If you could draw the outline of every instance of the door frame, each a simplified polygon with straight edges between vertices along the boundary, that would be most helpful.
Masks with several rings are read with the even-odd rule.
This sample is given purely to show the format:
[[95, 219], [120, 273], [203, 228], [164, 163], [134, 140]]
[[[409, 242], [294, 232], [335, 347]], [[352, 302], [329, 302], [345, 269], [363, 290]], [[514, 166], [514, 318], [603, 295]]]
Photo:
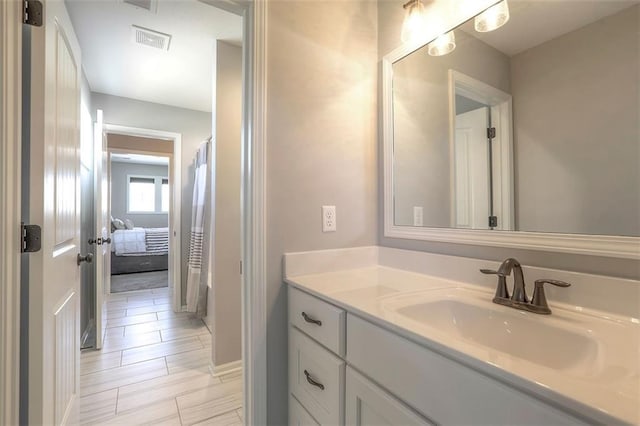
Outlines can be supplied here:
[[205, 3], [243, 17], [243, 42], [242, 46], [243, 66], [242, 152], [241, 215], [242, 293], [242, 358], [244, 389], [243, 419], [246, 425], [267, 425], [267, 287], [266, 194], [267, 92], [267, 10], [268, 0], [198, 0]]
[[[182, 311], [181, 276], [182, 272], [181, 255], [181, 243], [182, 237], [181, 232], [182, 214], [181, 210], [182, 192], [182, 166], [181, 162], [182, 154], [182, 135], [178, 133], [160, 130], [148, 129], [104, 123], [103, 132], [108, 135], [113, 134], [129, 136], [173, 140], [173, 153], [170, 157], [169, 177], [172, 198], [169, 219], [170, 231], [173, 235], [169, 240], [169, 261], [172, 267], [170, 271], [173, 284], [172, 296], [173, 300], [173, 311], [178, 312]], [[109, 154], [113, 152], [143, 153], [149, 155], [169, 156], [167, 154], [149, 151], [114, 149], [109, 148], [107, 136], [107, 150]], [[109, 213], [111, 213], [111, 161], [109, 157], [107, 174], [109, 185]], [[111, 294], [110, 283], [104, 290], [106, 294]]]
[[19, 424], [20, 358], [20, 259], [21, 185], [22, 67], [22, 2], [14, 1], [1, 1], [0, 6], [0, 99], [0, 179], [0, 232], [3, 236], [0, 241], [0, 424]]
[[[448, 75], [450, 164], [455, 164], [455, 138], [456, 94], [460, 94], [477, 102], [487, 105], [490, 110], [492, 126], [496, 127], [496, 136], [492, 140], [492, 164], [493, 186], [492, 185], [494, 215], [499, 216], [499, 222], [496, 230], [515, 230], [515, 211], [513, 151], [512, 95], [458, 71], [449, 68]], [[450, 194], [455, 194], [455, 169], [450, 167]], [[451, 223], [455, 224], [455, 197], [451, 197]]]
[[[200, 0], [243, 17], [243, 112], [242, 135], [242, 256], [244, 272], [242, 278], [242, 320], [244, 396], [243, 412], [246, 424], [263, 425], [267, 423], [267, 374], [266, 227], [266, 142], [267, 120], [267, 0]], [[0, 262], [8, 266], [0, 269], [0, 279], [8, 285], [0, 286], [3, 323], [8, 331], [0, 333], [0, 344], [14, 349], [0, 356], [0, 372], [9, 379], [2, 382], [2, 396], [0, 400], [0, 421], [4, 424], [17, 424], [19, 420], [19, 325], [20, 257], [19, 248], [5, 242], [12, 241], [19, 246], [20, 195], [12, 191], [7, 194], [3, 188], [0, 192], [0, 207], [5, 214], [0, 216], [0, 229], [15, 237], [0, 242]], [[22, 123], [21, 108], [22, 96], [21, 89], [22, 1], [2, 1], [0, 5], [1, 40], [0, 51], [2, 101], [0, 115], [2, 121], [1, 140], [0, 177], [7, 187], [17, 190], [21, 184], [20, 152], [21, 148], [20, 130]]]

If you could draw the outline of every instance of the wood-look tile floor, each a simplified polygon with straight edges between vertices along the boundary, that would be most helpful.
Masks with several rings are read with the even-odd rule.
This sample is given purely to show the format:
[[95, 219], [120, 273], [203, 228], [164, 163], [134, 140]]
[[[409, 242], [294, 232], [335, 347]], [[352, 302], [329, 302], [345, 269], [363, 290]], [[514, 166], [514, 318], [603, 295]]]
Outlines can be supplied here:
[[242, 379], [240, 371], [213, 378], [209, 371], [209, 361], [211, 354], [211, 336], [203, 321], [188, 313], [175, 313], [171, 310], [170, 289], [164, 288], [110, 295], [107, 300], [106, 329], [102, 351], [84, 351], [81, 355], [80, 402], [80, 422], [87, 425], [214, 425], [221, 426], [242, 425]]

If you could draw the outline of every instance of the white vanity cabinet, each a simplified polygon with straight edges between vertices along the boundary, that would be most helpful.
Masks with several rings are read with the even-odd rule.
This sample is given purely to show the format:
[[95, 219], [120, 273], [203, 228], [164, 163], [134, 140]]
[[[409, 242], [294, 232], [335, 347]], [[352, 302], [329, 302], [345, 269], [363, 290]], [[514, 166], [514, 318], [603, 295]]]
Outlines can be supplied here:
[[[345, 355], [346, 312], [320, 299], [291, 287], [288, 293], [289, 339], [289, 402], [290, 424], [307, 424], [338, 425], [344, 424]], [[310, 416], [305, 418], [305, 413]]]
[[358, 425], [427, 425], [431, 424], [407, 406], [359, 373], [346, 366], [346, 324], [347, 312], [305, 292], [289, 287], [289, 393], [289, 425], [296, 425]]
[[289, 286], [289, 402], [290, 424], [349, 425], [419, 425], [442, 424], [532, 425], [574, 425], [588, 422], [445, 356], [435, 351], [298, 289]]
[[297, 400], [296, 398], [290, 395], [289, 400], [289, 425], [296, 426], [318, 426], [320, 425], [306, 410]]
[[346, 378], [346, 424], [360, 426], [373, 425], [380, 426], [387, 425], [391, 426], [400, 425], [406, 426], [429, 425], [434, 424], [427, 421], [408, 407], [357, 372], [352, 367], [347, 367]]

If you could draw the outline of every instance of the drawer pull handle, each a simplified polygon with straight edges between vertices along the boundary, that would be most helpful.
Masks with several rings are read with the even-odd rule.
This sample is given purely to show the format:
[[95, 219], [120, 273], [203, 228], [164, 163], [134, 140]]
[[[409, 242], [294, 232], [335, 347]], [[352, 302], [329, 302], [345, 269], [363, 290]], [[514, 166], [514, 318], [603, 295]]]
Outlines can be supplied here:
[[308, 382], [308, 383], [321, 389], [322, 390], [326, 389], [324, 388], [326, 387], [322, 384], [314, 380], [308, 372], [307, 370], [304, 370], [304, 373]]
[[302, 316], [306, 322], [315, 324], [319, 326], [323, 325], [322, 324], [322, 322], [309, 316], [309, 315], [304, 312], [302, 312]]

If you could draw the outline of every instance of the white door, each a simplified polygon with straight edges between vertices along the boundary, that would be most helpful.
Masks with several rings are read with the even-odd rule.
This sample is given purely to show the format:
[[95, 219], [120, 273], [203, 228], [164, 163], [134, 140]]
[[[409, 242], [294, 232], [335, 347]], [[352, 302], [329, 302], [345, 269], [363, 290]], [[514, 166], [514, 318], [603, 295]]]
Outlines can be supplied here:
[[77, 262], [80, 248], [80, 92], [81, 82], [80, 49], [63, 2], [59, 0], [44, 0], [44, 27], [31, 29], [31, 127], [29, 201], [30, 223], [42, 225], [42, 250], [29, 256], [29, 413], [28, 423], [52, 425], [78, 423], [80, 332], [79, 328], [80, 286], [80, 267]]
[[456, 115], [455, 130], [454, 164], [455, 170], [455, 192], [454, 196], [455, 208], [455, 228], [488, 229], [490, 210], [490, 176], [489, 149], [487, 135], [487, 129], [489, 122], [489, 112], [488, 107], [483, 107], [476, 110]]
[[105, 290], [110, 287], [110, 251], [111, 247], [110, 228], [110, 219], [108, 201], [109, 194], [108, 189], [108, 163], [107, 140], [103, 122], [103, 111], [98, 109], [94, 132], [94, 168], [95, 172], [94, 197], [96, 220], [95, 236], [99, 241], [96, 251], [95, 265], [96, 271], [96, 350], [102, 347], [104, 333], [106, 326], [106, 320], [104, 300]]

